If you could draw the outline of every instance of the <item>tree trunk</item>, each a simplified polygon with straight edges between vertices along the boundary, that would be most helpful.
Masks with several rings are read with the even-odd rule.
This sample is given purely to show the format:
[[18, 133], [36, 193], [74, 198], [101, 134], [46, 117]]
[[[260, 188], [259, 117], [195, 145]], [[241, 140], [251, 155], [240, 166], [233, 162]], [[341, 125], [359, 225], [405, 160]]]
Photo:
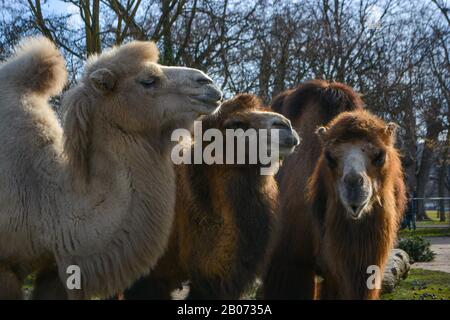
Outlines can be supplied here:
[[92, 11], [91, 8], [91, 0], [87, 0], [83, 2], [80, 2], [79, 6], [81, 17], [83, 18], [85, 26], [86, 52], [87, 58], [93, 54], [101, 53], [100, 25], [99, 18], [100, 20], [100, 0], [92, 0]]
[[409, 86], [406, 91], [407, 93], [407, 98], [401, 101], [402, 107], [405, 111], [404, 122], [404, 126], [405, 134], [403, 138], [403, 155], [402, 162], [404, 169], [407, 185], [407, 189], [410, 194], [412, 194], [416, 188], [417, 183], [416, 179], [417, 163], [417, 137], [416, 120], [415, 113], [414, 104], [412, 100], [411, 88]]
[[420, 166], [419, 170], [417, 174], [417, 178], [416, 195], [420, 200], [417, 201], [417, 220], [430, 220], [426, 213], [425, 207], [426, 187], [429, 179], [429, 175], [432, 164], [433, 150], [429, 143], [425, 141], [420, 162]]
[[419, 200], [417, 200], [417, 220], [430, 220], [426, 213], [425, 208], [425, 194], [429, 175], [431, 166], [431, 161], [430, 157], [432, 156], [432, 152], [428, 147], [424, 146], [424, 148], [421, 159], [419, 172], [417, 174], [417, 178], [416, 195]]
[[438, 195], [441, 199], [439, 200], [439, 219], [441, 222], [445, 222], [445, 200], [443, 199], [445, 196], [445, 186], [444, 182], [446, 170], [446, 165], [444, 164], [443, 163], [439, 169], [438, 186]]
[[263, 44], [261, 60], [260, 60], [259, 83], [259, 96], [265, 103], [269, 103], [269, 82], [271, 74], [271, 60], [269, 51], [270, 47]]
[[289, 55], [289, 40], [282, 40], [285, 41], [282, 45], [280, 49], [280, 59], [278, 63], [277, 62], [277, 67], [274, 82], [274, 89], [273, 96], [275, 96], [285, 90], [285, 82], [286, 76], [287, 66]]
[[165, 65], [173, 65], [174, 63], [173, 47], [171, 29], [171, 21], [170, 23], [171, 18], [170, 14], [171, 10], [170, 5], [171, 0], [162, 0], [162, 16], [165, 17], [162, 24], [163, 46], [163, 59], [162, 63]]
[[[439, 114], [440, 106], [437, 99], [432, 99], [430, 103], [430, 107], [426, 116], [425, 123], [426, 121], [426, 133], [425, 140], [423, 144], [423, 149], [416, 181], [417, 181], [417, 188], [416, 190], [418, 198], [425, 198], [426, 194], [426, 188], [431, 168], [434, 160], [434, 156], [439, 134], [442, 128], [437, 115]], [[419, 200], [417, 203], [417, 220], [430, 220], [426, 213], [424, 200]]]
[[93, 53], [101, 53], [101, 48], [100, 27], [100, 0], [95, 0], [93, 1], [92, 22], [92, 41]]

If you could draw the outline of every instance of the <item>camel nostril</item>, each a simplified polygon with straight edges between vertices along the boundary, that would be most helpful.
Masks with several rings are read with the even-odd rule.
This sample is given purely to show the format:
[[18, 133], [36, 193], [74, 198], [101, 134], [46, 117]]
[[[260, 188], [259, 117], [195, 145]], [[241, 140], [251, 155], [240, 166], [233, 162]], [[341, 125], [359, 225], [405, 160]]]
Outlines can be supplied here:
[[364, 177], [360, 174], [355, 173], [351, 173], [347, 175], [346, 175], [344, 179], [345, 184], [349, 187], [352, 188], [358, 188], [363, 186], [364, 184]]
[[223, 97], [222, 92], [218, 89], [215, 87], [211, 86], [208, 94], [211, 98], [212, 99], [217, 101], [221, 101]]
[[362, 176], [359, 176], [358, 181], [357, 180], [358, 185], [362, 186], [364, 184], [364, 180]]

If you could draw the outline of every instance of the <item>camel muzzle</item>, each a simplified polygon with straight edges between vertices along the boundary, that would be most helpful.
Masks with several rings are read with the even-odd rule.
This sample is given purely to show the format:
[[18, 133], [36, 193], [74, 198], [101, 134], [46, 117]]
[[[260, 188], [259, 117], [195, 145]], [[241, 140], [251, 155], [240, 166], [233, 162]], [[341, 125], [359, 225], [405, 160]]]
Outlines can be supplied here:
[[222, 99], [222, 93], [218, 88], [211, 84], [208, 84], [207, 87], [206, 92], [202, 94], [190, 96], [190, 98], [201, 104], [205, 105], [206, 106], [210, 106], [216, 108], [219, 106]]
[[355, 172], [351, 172], [343, 178], [343, 187], [344, 192], [341, 196], [349, 214], [352, 219], [357, 219], [359, 218], [369, 202], [372, 192], [368, 181], [361, 175]]

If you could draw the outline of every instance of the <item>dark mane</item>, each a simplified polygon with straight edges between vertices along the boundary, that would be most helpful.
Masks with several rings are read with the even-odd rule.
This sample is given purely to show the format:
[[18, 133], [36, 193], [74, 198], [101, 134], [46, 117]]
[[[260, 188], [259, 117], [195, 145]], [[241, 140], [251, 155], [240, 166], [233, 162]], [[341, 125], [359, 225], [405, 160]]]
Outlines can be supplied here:
[[[376, 265], [383, 269], [395, 239], [399, 223], [404, 210], [406, 201], [401, 163], [398, 152], [394, 146], [396, 125], [384, 121], [364, 110], [360, 96], [346, 85], [317, 80], [307, 82], [274, 98], [272, 109], [288, 116], [304, 140], [295, 153], [286, 158], [278, 176], [281, 215], [277, 233], [277, 241], [263, 279], [263, 298], [268, 299], [311, 299], [315, 298], [332, 299], [378, 299], [379, 290], [367, 288], [367, 266]], [[387, 162], [377, 170], [378, 180], [378, 190], [367, 218], [354, 224], [345, 217], [345, 210], [336, 191], [336, 172], [331, 170], [323, 147], [332, 144], [367, 139], [385, 150]], [[323, 278], [319, 285], [316, 281], [316, 274]], [[319, 126], [328, 126], [323, 130], [317, 130]]]
[[242, 111], [246, 110], [259, 109], [264, 110], [262, 102], [258, 97], [251, 94], [239, 94], [233, 98], [226, 101], [222, 104], [219, 110], [219, 115], [225, 115], [234, 112]]
[[316, 103], [319, 112], [321, 123], [327, 123], [341, 112], [362, 109], [364, 104], [359, 95], [353, 91], [350, 87], [344, 84], [336, 82], [331, 82], [323, 80], [310, 80], [299, 85], [297, 88], [286, 91], [274, 98], [271, 104], [273, 110], [284, 115], [292, 121], [294, 121], [301, 117], [307, 105], [311, 103]]
[[287, 90], [275, 96], [271, 103], [271, 107], [274, 111], [279, 113], [283, 113], [283, 105], [286, 97], [294, 91], [294, 89], [290, 89], [292, 90]]
[[392, 136], [386, 131], [386, 125], [382, 120], [366, 111], [358, 111], [356, 112], [345, 112], [340, 114], [328, 124], [329, 128], [326, 135], [334, 140], [345, 141], [359, 138], [363, 138], [373, 142], [379, 140], [388, 145], [393, 145]]
[[[125, 295], [126, 299], [161, 298], [170, 299], [170, 293], [188, 279], [190, 288], [188, 299], [236, 299], [252, 285], [255, 279], [261, 272], [267, 260], [270, 244], [273, 238], [273, 227], [278, 211], [278, 190], [274, 176], [261, 175], [259, 165], [248, 164], [238, 165], [217, 163], [213, 165], [201, 164], [185, 164], [174, 167], [177, 174], [177, 185], [176, 214], [169, 247], [150, 274], [135, 284]], [[222, 131], [227, 129], [226, 120], [246, 122], [251, 127], [258, 128], [260, 113], [266, 111], [269, 117], [287, 120], [264, 107], [260, 99], [250, 94], [241, 94], [224, 102], [218, 112], [202, 118], [202, 129], [214, 128]], [[201, 147], [206, 148], [207, 142]]]

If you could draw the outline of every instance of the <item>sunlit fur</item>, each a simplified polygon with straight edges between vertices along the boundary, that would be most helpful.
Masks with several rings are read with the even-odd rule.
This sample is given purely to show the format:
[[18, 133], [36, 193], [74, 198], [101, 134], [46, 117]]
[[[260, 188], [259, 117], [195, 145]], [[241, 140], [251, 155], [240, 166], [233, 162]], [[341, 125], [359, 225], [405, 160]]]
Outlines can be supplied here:
[[[61, 287], [54, 290], [55, 276], [59, 274], [64, 289], [67, 276], [66, 270], [69, 265], [78, 265], [81, 270], [81, 290], [66, 290], [69, 298], [88, 298], [94, 296], [108, 296], [122, 290], [153, 266], [166, 249], [174, 214], [175, 198], [175, 176], [170, 158], [170, 132], [179, 125], [188, 126], [202, 111], [188, 100], [188, 94], [203, 92], [192, 77], [204, 74], [195, 69], [162, 67], [156, 64], [158, 52], [153, 42], [132, 42], [91, 58], [79, 83], [64, 96], [62, 103], [65, 115], [62, 127], [47, 101], [50, 96], [59, 93], [65, 84], [66, 73], [64, 60], [51, 42], [44, 38], [24, 40], [16, 55], [2, 65], [0, 72], [0, 241], [0, 298], [19, 298], [22, 278], [32, 271], [43, 269], [37, 279], [36, 292], [49, 299], [51, 295], [46, 289], [61, 294]], [[161, 76], [158, 86], [146, 90], [139, 82], [142, 77]]]
[[344, 143], [357, 144], [363, 142], [368, 143], [376, 148], [385, 150], [386, 156], [384, 164], [380, 167], [370, 165], [367, 169], [368, 179], [374, 185], [372, 196], [362, 216], [357, 220], [349, 219], [347, 209], [342, 204], [340, 197], [336, 192], [336, 171], [331, 169], [323, 152], [310, 181], [308, 203], [312, 209], [311, 213], [315, 220], [316, 228], [321, 230], [318, 243], [314, 243], [314, 248], [317, 272], [323, 276], [324, 280], [320, 285], [320, 298], [337, 299], [375, 299], [379, 297], [379, 290], [375, 289], [368, 290], [367, 281], [369, 275], [367, 271], [369, 266], [376, 265], [383, 271], [389, 254], [393, 246], [405, 204], [404, 184], [401, 164], [398, 153], [394, 146], [395, 134], [386, 123], [365, 110], [339, 114], [329, 125], [329, 129], [322, 137], [325, 148], [331, 148]]
[[[175, 225], [172, 233], [169, 249], [148, 277], [140, 281], [127, 292], [125, 297], [129, 299], [170, 299], [170, 292], [181, 287], [183, 282], [189, 280], [190, 288], [188, 299], [237, 299], [253, 282], [263, 267], [273, 236], [273, 226], [277, 213], [277, 199], [278, 191], [274, 177], [260, 175], [260, 165], [194, 165], [180, 165], [176, 168], [177, 176], [177, 200]], [[256, 97], [244, 94], [225, 102], [218, 113], [203, 119], [203, 129], [216, 128], [224, 132], [228, 122], [239, 120], [241, 124], [249, 128], [268, 129], [268, 120], [287, 121], [284, 117], [263, 108]]]
[[[275, 99], [272, 105], [274, 109], [289, 117], [303, 139], [303, 143], [297, 151], [286, 159], [279, 175], [281, 218], [281, 224], [276, 247], [265, 276], [263, 294], [265, 298], [280, 299], [287, 298], [294, 299], [333, 298], [361, 299], [378, 297], [378, 290], [367, 290], [366, 281], [369, 275], [365, 272], [368, 265], [375, 264], [383, 267], [394, 240], [399, 218], [403, 212], [405, 203], [403, 177], [397, 152], [393, 146], [393, 135], [385, 135], [386, 125], [382, 121], [363, 111], [363, 104], [358, 94], [346, 85], [316, 80], [302, 84], [298, 88], [285, 92]], [[379, 189], [380, 202], [373, 203], [372, 212], [368, 212], [359, 220], [348, 219], [347, 212], [338, 200], [333, 173], [324, 158], [322, 141], [316, 133], [318, 127], [327, 125], [333, 118], [345, 111], [354, 111], [354, 116], [345, 113], [330, 124], [326, 134], [325, 143], [332, 143], [333, 139], [348, 136], [358, 139], [373, 138], [389, 150], [388, 160], [380, 172], [382, 184]], [[316, 286], [316, 275], [321, 275], [325, 278], [321, 294]], [[361, 129], [356, 136], [352, 130], [353, 127]]]

